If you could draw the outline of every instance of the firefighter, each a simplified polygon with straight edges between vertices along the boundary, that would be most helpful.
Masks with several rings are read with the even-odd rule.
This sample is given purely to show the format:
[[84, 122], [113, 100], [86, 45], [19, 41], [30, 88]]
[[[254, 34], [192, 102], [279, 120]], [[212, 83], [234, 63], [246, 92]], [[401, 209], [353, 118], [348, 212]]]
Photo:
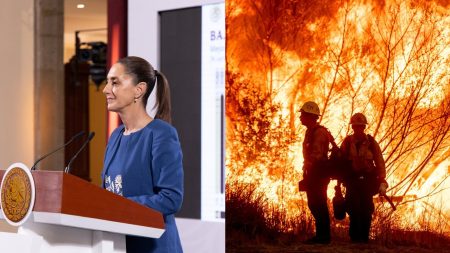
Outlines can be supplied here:
[[305, 242], [309, 244], [326, 244], [330, 243], [330, 222], [329, 213], [327, 205], [327, 188], [330, 181], [329, 177], [324, 173], [323, 162], [327, 160], [329, 147], [329, 136], [327, 129], [318, 123], [320, 112], [318, 105], [314, 102], [308, 101], [300, 109], [301, 114], [300, 118], [302, 125], [307, 127], [303, 144], [303, 155], [304, 159], [303, 170], [303, 180], [299, 182], [299, 187], [300, 191], [306, 191], [308, 206], [315, 220], [316, 235]]
[[355, 113], [351, 118], [350, 123], [353, 130], [353, 134], [346, 137], [341, 146], [342, 156], [350, 161], [349, 166], [348, 175], [345, 181], [346, 191], [345, 199], [347, 211], [350, 219], [349, 234], [351, 241], [357, 243], [368, 243], [369, 239], [369, 234], [373, 211], [374, 213], [373, 195], [386, 192], [387, 186], [385, 179], [386, 174], [385, 167], [385, 163], [379, 145], [372, 136], [365, 134], [367, 120], [364, 114], [360, 113]]

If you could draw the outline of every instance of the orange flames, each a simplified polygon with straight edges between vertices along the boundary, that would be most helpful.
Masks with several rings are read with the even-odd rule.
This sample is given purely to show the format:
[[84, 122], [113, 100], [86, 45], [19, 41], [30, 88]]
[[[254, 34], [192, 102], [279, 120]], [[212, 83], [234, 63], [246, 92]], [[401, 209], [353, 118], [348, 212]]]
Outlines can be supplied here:
[[394, 195], [398, 206], [408, 210], [412, 207], [417, 216], [409, 215], [403, 219], [410, 225], [416, 224], [416, 217], [426, 212], [434, 213], [432, 224], [444, 219], [445, 230], [450, 231], [449, 181], [450, 165], [450, 5], [444, 1], [357, 1], [236, 0], [227, 2], [227, 123], [226, 148], [227, 182], [240, 182], [254, 184], [268, 199], [272, 205], [286, 211], [287, 217], [294, 217], [300, 213], [298, 205], [305, 197], [297, 191], [297, 183], [301, 178], [302, 159], [301, 146], [304, 130], [298, 119], [298, 108], [304, 101], [311, 100], [318, 102], [322, 112], [321, 123], [328, 127], [339, 143], [350, 131], [348, 124], [350, 116], [356, 112], [364, 112], [370, 121], [367, 131], [379, 141], [386, 161], [390, 195]]

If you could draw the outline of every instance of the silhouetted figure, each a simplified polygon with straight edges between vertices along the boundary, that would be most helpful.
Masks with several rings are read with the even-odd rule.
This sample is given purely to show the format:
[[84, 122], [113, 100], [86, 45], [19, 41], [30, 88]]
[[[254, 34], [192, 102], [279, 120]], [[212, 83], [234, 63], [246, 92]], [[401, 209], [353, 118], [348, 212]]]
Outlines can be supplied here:
[[350, 218], [350, 223], [349, 234], [352, 242], [368, 243], [369, 239], [369, 234], [372, 217], [374, 211], [373, 196], [379, 192], [385, 193], [387, 188], [385, 167], [385, 163], [379, 145], [372, 136], [365, 134], [365, 130], [367, 123], [366, 117], [361, 113], [356, 113], [351, 118], [350, 123], [354, 133], [346, 137], [341, 146], [341, 150], [344, 157], [349, 160], [351, 165], [348, 171], [348, 175], [345, 181], [346, 191], [345, 195], [347, 211]]
[[306, 241], [306, 243], [314, 243], [325, 244], [330, 243], [330, 222], [329, 213], [327, 205], [327, 188], [330, 180], [323, 167], [328, 158], [329, 142], [329, 134], [327, 129], [323, 126], [319, 125], [317, 121], [320, 115], [319, 107], [316, 103], [309, 101], [304, 104], [300, 110], [301, 114], [300, 118], [302, 125], [306, 126], [307, 128], [303, 144], [303, 155], [304, 159], [303, 172], [303, 180], [299, 182], [299, 191], [306, 191], [308, 206], [315, 220], [316, 231], [316, 235], [312, 238]]

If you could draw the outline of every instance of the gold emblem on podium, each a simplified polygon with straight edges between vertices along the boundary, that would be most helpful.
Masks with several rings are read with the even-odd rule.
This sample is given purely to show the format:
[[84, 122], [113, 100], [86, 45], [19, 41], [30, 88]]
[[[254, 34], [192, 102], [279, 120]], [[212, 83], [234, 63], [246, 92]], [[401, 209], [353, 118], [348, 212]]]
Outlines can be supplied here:
[[1, 198], [1, 208], [3, 216], [11, 225], [18, 226], [24, 223], [30, 214], [34, 204], [35, 191], [33, 178], [28, 168], [24, 165], [20, 163], [15, 163], [9, 167], [4, 176], [2, 181], [0, 190]]

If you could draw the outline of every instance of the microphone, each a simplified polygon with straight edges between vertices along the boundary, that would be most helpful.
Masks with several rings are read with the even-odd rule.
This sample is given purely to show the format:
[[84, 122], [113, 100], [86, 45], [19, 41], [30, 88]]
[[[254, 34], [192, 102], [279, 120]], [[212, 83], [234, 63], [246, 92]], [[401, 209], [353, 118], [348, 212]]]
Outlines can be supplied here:
[[93, 138], [95, 134], [95, 132], [90, 132], [88, 137], [86, 141], [85, 141], [81, 147], [70, 160], [64, 171], [66, 173], [70, 173], [71, 167], [72, 164], [79, 154]]
[[86, 132], [82, 131], [72, 137], [69, 141], [65, 143], [61, 146], [47, 154], [43, 156], [36, 160], [36, 161], [33, 165], [30, 170], [32, 171], [36, 169], [36, 165], [42, 160], [58, 151], [64, 148], [74, 141], [76, 139], [83, 135]]

